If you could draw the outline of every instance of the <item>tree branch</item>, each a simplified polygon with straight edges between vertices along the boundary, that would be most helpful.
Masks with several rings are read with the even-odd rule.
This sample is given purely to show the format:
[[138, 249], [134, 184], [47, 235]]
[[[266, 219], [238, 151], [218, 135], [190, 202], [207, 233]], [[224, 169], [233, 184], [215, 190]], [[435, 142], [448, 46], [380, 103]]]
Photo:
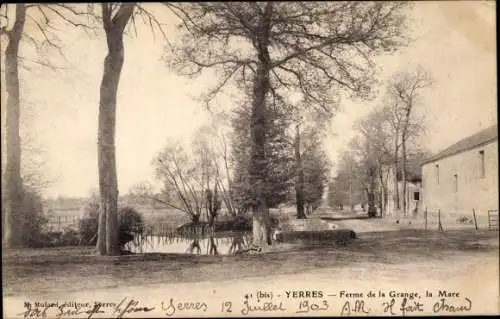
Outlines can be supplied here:
[[144, 8], [145, 7], [137, 3], [137, 14], [142, 16], [146, 18], [150, 27], [154, 39], [156, 40], [155, 29], [157, 28], [160, 32], [164, 40], [171, 46], [171, 43], [170, 43], [166, 34], [163, 29], [165, 25], [160, 22], [151, 12]]

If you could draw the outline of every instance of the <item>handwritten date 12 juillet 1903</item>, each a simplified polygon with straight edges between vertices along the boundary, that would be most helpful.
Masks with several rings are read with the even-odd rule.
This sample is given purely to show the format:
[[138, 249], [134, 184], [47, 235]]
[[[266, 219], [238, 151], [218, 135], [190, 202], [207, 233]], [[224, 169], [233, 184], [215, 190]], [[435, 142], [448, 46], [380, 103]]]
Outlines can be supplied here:
[[61, 303], [57, 302], [24, 302], [24, 311], [17, 315], [26, 318], [81, 318], [106, 317], [119, 318], [143, 316], [160, 316], [171, 317], [196, 316], [197, 314], [214, 315], [218, 313], [233, 316], [249, 316], [275, 313], [300, 315], [309, 313], [314, 314], [350, 316], [383, 314], [393, 316], [402, 316], [422, 313], [449, 314], [466, 313], [472, 311], [472, 301], [467, 297], [462, 297], [459, 293], [439, 291], [434, 298], [433, 293], [427, 292], [423, 295], [416, 293], [399, 293], [392, 291], [386, 294], [385, 292], [351, 293], [342, 290], [337, 294], [329, 294], [322, 291], [286, 291], [282, 293], [277, 293], [257, 291], [252, 293], [248, 293], [238, 300], [222, 300], [217, 303], [200, 300], [194, 301], [181, 301], [170, 298], [157, 304], [146, 304], [137, 298], [124, 298], [117, 302], [99, 302], [95, 301], [90, 303], [68, 302]]

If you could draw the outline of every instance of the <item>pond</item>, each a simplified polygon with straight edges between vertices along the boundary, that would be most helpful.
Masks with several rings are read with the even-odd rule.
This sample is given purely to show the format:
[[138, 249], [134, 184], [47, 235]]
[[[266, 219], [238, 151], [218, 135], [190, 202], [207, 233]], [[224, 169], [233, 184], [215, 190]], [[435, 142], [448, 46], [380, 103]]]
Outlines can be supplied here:
[[219, 234], [215, 233], [210, 236], [178, 236], [172, 237], [168, 236], [154, 235], [136, 236], [133, 241], [126, 244], [124, 248], [132, 253], [167, 253], [186, 254], [209, 255], [232, 255], [246, 250], [251, 247], [252, 238], [251, 233], [245, 232], [234, 232], [230, 233], [226, 232]]

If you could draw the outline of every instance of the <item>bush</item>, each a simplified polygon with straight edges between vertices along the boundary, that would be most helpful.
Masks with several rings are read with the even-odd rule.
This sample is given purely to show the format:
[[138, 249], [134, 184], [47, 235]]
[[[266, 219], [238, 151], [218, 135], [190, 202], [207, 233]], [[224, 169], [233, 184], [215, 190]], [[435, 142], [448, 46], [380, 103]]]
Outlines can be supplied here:
[[143, 233], [144, 229], [144, 221], [142, 215], [132, 207], [125, 207], [120, 210], [118, 214], [120, 231], [122, 232], [139, 233]]
[[63, 231], [54, 231], [44, 232], [40, 238], [37, 242], [36, 248], [58, 247], [71, 246], [75, 246], [79, 245], [80, 241], [80, 237], [78, 232], [72, 229], [66, 229]]
[[98, 216], [85, 216], [84, 218], [80, 219], [78, 227], [81, 240], [82, 245], [95, 245], [97, 242], [98, 217]]
[[42, 198], [37, 192], [26, 187], [23, 188], [22, 209], [20, 219], [20, 230], [22, 233], [22, 245], [26, 247], [30, 247], [34, 248], [43, 246], [45, 227], [48, 222], [47, 218], [43, 215], [43, 209]]
[[[119, 235], [121, 246], [133, 239], [133, 233], [142, 233], [144, 229], [144, 221], [142, 215], [132, 207], [124, 207], [118, 211]], [[99, 216], [98, 205], [91, 203], [84, 208], [85, 216], [79, 222], [79, 232], [81, 239], [81, 243], [84, 245], [96, 245], [97, 241], [98, 220]]]
[[74, 246], [79, 245], [80, 241], [80, 237], [78, 232], [76, 230], [72, 229], [68, 229], [64, 231], [60, 237], [60, 246]]

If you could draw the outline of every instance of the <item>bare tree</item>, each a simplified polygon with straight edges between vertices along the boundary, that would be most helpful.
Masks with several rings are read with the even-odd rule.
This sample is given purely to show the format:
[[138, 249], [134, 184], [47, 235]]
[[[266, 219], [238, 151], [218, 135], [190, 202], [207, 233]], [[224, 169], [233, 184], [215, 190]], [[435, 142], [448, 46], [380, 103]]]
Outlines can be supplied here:
[[390, 82], [389, 92], [394, 108], [393, 112], [396, 119], [397, 130], [400, 134], [401, 152], [402, 165], [401, 169], [403, 188], [403, 211], [406, 216], [407, 213], [407, 158], [407, 145], [409, 137], [415, 137], [420, 135], [424, 129], [424, 124], [422, 119], [418, 118], [415, 108], [420, 101], [422, 90], [429, 88], [432, 84], [432, 79], [428, 72], [419, 67], [414, 71], [409, 71], [397, 73]]
[[44, 147], [38, 143], [36, 132], [33, 131], [32, 127], [33, 123], [31, 121], [37, 111], [37, 106], [27, 105], [30, 103], [24, 102], [24, 105], [21, 116], [20, 130], [21, 144], [21, 175], [23, 183], [26, 186], [30, 189], [39, 193], [45, 189], [54, 181], [54, 177], [47, 174], [46, 160]]
[[301, 157], [304, 169], [304, 198], [306, 206], [306, 213], [311, 214], [314, 210], [318, 208], [322, 201], [324, 192], [326, 187], [331, 165], [326, 153], [323, 148], [322, 143], [320, 138], [321, 134], [315, 130], [304, 133], [303, 153]]
[[[117, 209], [118, 191], [116, 167], [115, 144], [116, 110], [118, 85], [124, 61], [124, 45], [123, 41], [125, 29], [128, 24], [135, 28], [135, 17], [140, 16], [151, 25], [152, 32], [157, 27], [166, 39], [161, 23], [144, 7], [133, 3], [101, 3], [101, 18], [106, 37], [108, 51], [104, 61], [104, 69], [100, 89], [98, 138], [98, 152], [99, 184], [101, 200], [97, 248], [98, 254], [116, 255], [120, 253], [118, 228]], [[92, 6], [91, 11], [95, 13]]]
[[[385, 213], [388, 200], [388, 167], [391, 162], [392, 154], [390, 146], [392, 142], [390, 115], [387, 108], [381, 107], [373, 110], [365, 117], [357, 121], [355, 126], [360, 135], [361, 143], [365, 145], [365, 150], [369, 150], [369, 152], [361, 151], [362, 163], [364, 163], [366, 170], [370, 172], [369, 177], [371, 181], [372, 178], [371, 173], [375, 174], [376, 182], [370, 186], [375, 188], [375, 184], [379, 185], [378, 203], [383, 215]], [[375, 189], [370, 192], [375, 193]]]
[[120, 254], [118, 242], [118, 228], [117, 209], [118, 191], [116, 169], [115, 146], [116, 104], [118, 85], [124, 60], [123, 32], [132, 15], [136, 4], [132, 3], [120, 4], [113, 15], [114, 4], [101, 4], [103, 26], [106, 36], [108, 51], [104, 61], [104, 68], [100, 91], [98, 135], [98, 156], [99, 178], [99, 187], [101, 200], [98, 233], [97, 250], [100, 255], [116, 255]]
[[295, 155], [295, 168], [296, 172], [295, 181], [297, 218], [301, 219], [306, 218], [307, 214], [312, 212], [314, 206], [316, 206], [321, 199], [327, 172], [328, 172], [328, 162], [325, 154], [321, 146], [321, 139], [325, 130], [325, 125], [331, 117], [325, 115], [320, 112], [313, 111], [310, 109], [305, 108], [301, 110], [297, 109], [302, 115], [295, 117], [295, 139], [294, 143]]
[[167, 4], [182, 19], [186, 30], [191, 36], [184, 36], [179, 50], [175, 50], [168, 58], [171, 65], [182, 74], [193, 76], [200, 74], [204, 69], [215, 69], [221, 78], [206, 97], [207, 104], [232, 81], [251, 95], [251, 134], [252, 146], [250, 158], [249, 175], [252, 188], [253, 232], [255, 244], [271, 244], [268, 208], [265, 197], [267, 166], [265, 149], [267, 132], [269, 125], [266, 120], [266, 109], [269, 104], [282, 100], [284, 95], [294, 91], [301, 93], [305, 104], [330, 113], [338, 101], [339, 92], [348, 92], [363, 96], [367, 93], [372, 79], [373, 63], [370, 57], [382, 51], [395, 49], [404, 42], [403, 36], [404, 22], [402, 12], [405, 2], [298, 2], [290, 3], [268, 2], [264, 3], [201, 3]]
[[[220, 195], [223, 201], [229, 215], [234, 216], [241, 215], [243, 208], [239, 206], [235, 198], [233, 190], [232, 168], [230, 162], [230, 153], [228, 140], [225, 133], [221, 132], [218, 136], [219, 142], [218, 144], [220, 153], [222, 158], [223, 174], [218, 175], [219, 177]], [[220, 176], [224, 174], [224, 177]]]
[[401, 125], [402, 121], [400, 112], [398, 112], [398, 104], [393, 101], [391, 101], [389, 106], [384, 109], [388, 110], [389, 118], [391, 124], [393, 144], [393, 182], [394, 188], [393, 193], [394, 209], [399, 210], [400, 208], [400, 199], [398, 178], [399, 166], [400, 153], [401, 143], [400, 135]]
[[[7, 45], [5, 49], [5, 78], [7, 98], [6, 113], [6, 135], [5, 133], [7, 159], [3, 182], [6, 188], [4, 200], [4, 246], [10, 247], [19, 245], [24, 232], [19, 228], [18, 215], [22, 206], [22, 190], [23, 182], [21, 176], [21, 142], [20, 129], [21, 107], [21, 93], [19, 71], [20, 65], [28, 69], [26, 64], [33, 63], [56, 70], [54, 65], [49, 62], [42, 60], [44, 48], [57, 49], [61, 57], [64, 57], [53, 25], [54, 21], [70, 24], [76, 27], [85, 27], [86, 25], [78, 22], [82, 13], [65, 4], [16, 4], [0, 6], [0, 15], [1, 19], [0, 32], [1, 37], [7, 36]], [[38, 56], [35, 60], [21, 55], [21, 43], [23, 41], [35, 47]], [[31, 27], [28, 33], [25, 27], [29, 22]]]
[[213, 139], [214, 135], [206, 127], [200, 130], [191, 144], [191, 150], [186, 149], [182, 144], [170, 145], [162, 150], [154, 160], [156, 176], [164, 185], [161, 198], [157, 196], [152, 196], [151, 192], [142, 192], [143, 197], [148, 197], [170, 208], [178, 210], [187, 214], [194, 225], [199, 224], [204, 212], [206, 212], [206, 219], [210, 226], [214, 226], [221, 207], [220, 192], [225, 190], [221, 176], [218, 153], [214, 150]]
[[175, 146], [171, 147], [166, 147], [155, 159], [156, 176], [163, 181], [164, 187], [163, 191], [169, 200], [164, 202], [168, 207], [182, 211], [189, 215], [194, 224], [198, 224], [202, 215], [204, 198], [203, 192], [206, 185], [205, 181], [204, 170], [198, 158], [195, 161], [192, 156], [181, 146]]
[[352, 211], [356, 203], [362, 202], [365, 197], [365, 191], [363, 184], [365, 177], [364, 171], [363, 171], [356, 155], [355, 149], [349, 148], [348, 150], [342, 151], [337, 167], [337, 171], [332, 183], [332, 193], [331, 195], [336, 203], [340, 205], [348, 204], [350, 210]]
[[22, 200], [21, 159], [21, 145], [19, 129], [20, 113], [20, 96], [18, 62], [20, 40], [22, 35], [26, 19], [26, 8], [25, 4], [16, 4], [15, 21], [12, 29], [8, 31], [2, 27], [2, 33], [7, 32], [8, 42], [5, 54], [6, 66], [6, 89], [8, 94], [6, 120], [7, 160], [4, 180], [6, 189], [3, 202], [4, 206], [4, 245], [8, 248], [19, 245], [21, 241], [22, 231], [17, 227], [16, 214], [21, 210]]
[[221, 207], [221, 202], [219, 194], [221, 189], [225, 189], [221, 176], [220, 162], [221, 158], [215, 149], [218, 138], [217, 134], [213, 128], [208, 126], [203, 127], [197, 132], [195, 140], [193, 144], [195, 157], [199, 158], [199, 162], [201, 169], [201, 188], [204, 189], [204, 200], [202, 204], [205, 208], [208, 222], [210, 226], [215, 226], [215, 222]]
[[349, 145], [352, 150], [354, 150], [355, 156], [355, 160], [360, 171], [359, 171], [362, 186], [366, 195], [366, 201], [368, 205], [368, 215], [372, 217], [376, 215], [375, 199], [377, 172], [377, 164], [376, 155], [374, 151], [374, 146], [368, 138], [363, 134], [354, 137], [350, 142]]
[[301, 142], [300, 125], [298, 122], [296, 125], [295, 149], [296, 169], [296, 175], [295, 188], [296, 196], [297, 218], [300, 219], [306, 219], [305, 209], [304, 182], [305, 184], [304, 177], [304, 168], [302, 159], [301, 148]]
[[215, 226], [216, 219], [219, 214], [224, 203], [230, 215], [236, 216], [236, 204], [229, 189], [230, 173], [227, 145], [223, 134], [205, 126], [199, 130], [192, 141], [189, 149], [178, 143], [166, 146], [156, 157], [153, 162], [156, 173], [156, 178], [164, 184], [162, 190], [159, 194], [154, 193], [151, 186], [144, 183], [136, 186], [132, 191], [136, 198], [149, 200], [160, 205], [183, 212], [190, 218], [193, 224], [199, 224], [205, 211], [209, 226]]

